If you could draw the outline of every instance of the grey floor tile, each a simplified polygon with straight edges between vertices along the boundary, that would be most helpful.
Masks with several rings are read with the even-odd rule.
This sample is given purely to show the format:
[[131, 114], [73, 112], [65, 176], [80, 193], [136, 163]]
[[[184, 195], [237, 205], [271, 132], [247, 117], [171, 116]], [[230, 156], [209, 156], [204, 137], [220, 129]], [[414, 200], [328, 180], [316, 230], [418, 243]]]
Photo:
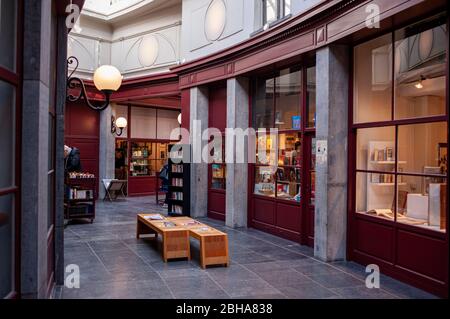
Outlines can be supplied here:
[[238, 254], [231, 256], [231, 260], [237, 262], [235, 263], [244, 264], [248, 264], [252, 263], [265, 262], [273, 261], [275, 260], [257, 253], [253, 252], [249, 252], [251, 253], [246, 253]]
[[343, 272], [337, 268], [336, 268], [324, 263], [313, 263], [313, 264], [296, 267], [294, 269], [303, 274], [308, 275], [309, 275], [332, 274], [341, 273]]
[[342, 272], [343, 273], [321, 274], [307, 276], [312, 280], [328, 288], [338, 288], [353, 287], [362, 285], [364, 282], [352, 276], [346, 274]]
[[164, 279], [170, 290], [180, 292], [185, 292], [191, 290], [197, 291], [202, 290], [220, 290], [221, 288], [211, 279], [205, 274], [201, 275], [181, 277], [167, 278]]
[[161, 255], [161, 238], [156, 243], [150, 239], [135, 239], [136, 214], [142, 212], [157, 212], [164, 213], [165, 209], [156, 205], [154, 196], [141, 198], [129, 198], [113, 203], [98, 201], [97, 206], [97, 218], [94, 223], [78, 222], [71, 223], [65, 230], [65, 264], [75, 264], [80, 267], [81, 277], [81, 288], [72, 290], [62, 287], [60, 292], [61, 298], [122, 298], [145, 299], [175, 298], [198, 299], [231, 298], [259, 299], [314, 298], [336, 299], [341, 298], [388, 298], [393, 296], [401, 298], [435, 298], [435, 296], [383, 275], [381, 279], [381, 290], [368, 292], [364, 285], [365, 268], [355, 263], [341, 262], [326, 264], [314, 259], [314, 249], [253, 229], [231, 229], [223, 222], [201, 217], [201, 221], [227, 233], [229, 238], [230, 267], [210, 267], [203, 271], [199, 264], [199, 246], [197, 241], [191, 241], [192, 261], [178, 260], [163, 263]]
[[295, 286], [307, 283], [312, 283], [312, 280], [306, 276], [299, 273], [294, 270], [289, 269], [287, 270], [277, 270], [269, 272], [263, 272], [258, 275], [263, 279], [271, 285], [277, 288], [288, 287], [295, 287]]
[[301, 284], [294, 287], [287, 287], [279, 288], [280, 291], [290, 299], [326, 299], [336, 297], [340, 297], [336, 293], [322, 286], [315, 283], [304, 283], [306, 284]]
[[396, 299], [395, 296], [381, 289], [369, 289], [364, 286], [360, 286], [356, 287], [335, 288], [331, 290], [344, 298], [351, 299]]
[[244, 280], [235, 281], [237, 280], [224, 281], [220, 282], [220, 286], [232, 297], [249, 296], [256, 295], [260, 296], [261, 295], [267, 295], [280, 294], [280, 291], [273, 287], [263, 280], [259, 279], [249, 280], [242, 281]]

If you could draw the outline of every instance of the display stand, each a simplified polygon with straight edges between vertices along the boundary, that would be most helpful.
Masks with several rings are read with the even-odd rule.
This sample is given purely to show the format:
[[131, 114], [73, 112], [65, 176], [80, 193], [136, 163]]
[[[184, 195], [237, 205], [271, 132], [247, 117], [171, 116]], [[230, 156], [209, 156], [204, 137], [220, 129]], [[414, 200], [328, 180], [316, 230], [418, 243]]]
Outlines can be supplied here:
[[66, 187], [64, 210], [65, 219], [69, 221], [76, 219], [90, 219], [91, 223], [93, 223], [95, 216], [96, 180], [96, 178], [68, 178], [65, 183]]
[[174, 147], [178, 147], [181, 145], [169, 145], [169, 178], [168, 201], [168, 212], [169, 216], [190, 216], [190, 145], [182, 145], [181, 151], [175, 151]]

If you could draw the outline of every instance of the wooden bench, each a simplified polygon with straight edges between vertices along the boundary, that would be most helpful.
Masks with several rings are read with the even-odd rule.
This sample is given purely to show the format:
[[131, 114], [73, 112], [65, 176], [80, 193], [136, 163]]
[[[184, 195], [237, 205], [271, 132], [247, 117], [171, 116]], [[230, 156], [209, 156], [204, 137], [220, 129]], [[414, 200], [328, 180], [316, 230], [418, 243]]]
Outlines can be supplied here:
[[189, 235], [200, 241], [200, 263], [202, 268], [204, 269], [208, 266], [213, 265], [222, 265], [229, 266], [228, 235], [209, 226], [187, 217], [174, 217], [168, 219], [178, 226], [183, 227], [189, 230]]
[[190, 250], [190, 246], [189, 231], [185, 228], [177, 225], [171, 221], [166, 219], [158, 220], [154, 220], [149, 217], [154, 216], [158, 216], [158, 214], [139, 214], [137, 218], [137, 231], [136, 235], [139, 240], [141, 235], [147, 235], [149, 234], [154, 235], [155, 241], [160, 233], [162, 237], [163, 253], [163, 259], [165, 263], [170, 259], [186, 258], [191, 259]]

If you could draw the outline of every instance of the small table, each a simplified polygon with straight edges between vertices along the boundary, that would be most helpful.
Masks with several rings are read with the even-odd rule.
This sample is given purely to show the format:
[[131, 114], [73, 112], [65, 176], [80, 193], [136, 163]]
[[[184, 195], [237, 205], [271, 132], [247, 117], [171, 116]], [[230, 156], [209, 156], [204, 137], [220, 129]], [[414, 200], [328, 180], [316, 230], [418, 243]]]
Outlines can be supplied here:
[[[186, 258], [191, 259], [190, 250], [189, 232], [186, 228], [179, 226], [171, 221], [166, 219], [162, 216], [157, 214], [139, 214], [137, 218], [137, 238], [139, 239], [141, 235], [148, 234], [153, 234], [155, 239], [157, 239], [159, 233], [162, 237], [163, 249], [163, 259], [165, 263], [170, 259]], [[159, 215], [161, 219], [153, 219], [150, 217], [154, 217]]]
[[183, 227], [189, 230], [189, 235], [200, 241], [200, 264], [203, 269], [210, 265], [222, 265], [229, 266], [228, 238], [227, 234], [208, 226], [188, 217], [174, 217], [166, 219], [171, 221], [178, 226]]

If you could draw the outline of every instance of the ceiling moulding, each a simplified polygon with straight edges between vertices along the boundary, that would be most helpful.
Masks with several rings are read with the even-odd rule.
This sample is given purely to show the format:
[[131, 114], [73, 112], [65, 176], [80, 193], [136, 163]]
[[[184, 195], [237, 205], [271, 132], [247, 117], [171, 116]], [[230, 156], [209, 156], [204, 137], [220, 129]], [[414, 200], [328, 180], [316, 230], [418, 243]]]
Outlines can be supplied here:
[[86, 0], [86, 2], [82, 12], [83, 15], [111, 23], [117, 22], [121, 18], [134, 14], [140, 14], [145, 13], [165, 7], [171, 4], [177, 3], [180, 1], [154, 0], [113, 0], [113, 4], [110, 4], [110, 0]]

